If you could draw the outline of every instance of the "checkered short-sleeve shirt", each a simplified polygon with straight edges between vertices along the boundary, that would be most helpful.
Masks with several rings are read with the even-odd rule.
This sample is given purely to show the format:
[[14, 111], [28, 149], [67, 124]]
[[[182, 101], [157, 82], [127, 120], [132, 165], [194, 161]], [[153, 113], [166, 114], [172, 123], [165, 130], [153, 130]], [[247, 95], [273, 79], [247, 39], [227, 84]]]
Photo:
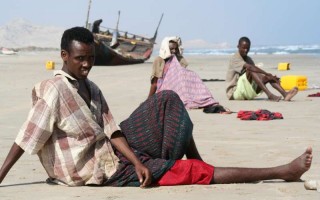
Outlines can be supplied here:
[[41, 82], [35, 86], [32, 92], [33, 105], [26, 121], [19, 132], [15, 142], [25, 151], [31, 154], [38, 154], [41, 162], [50, 178], [70, 186], [74, 186], [90, 184], [101, 184], [117, 170], [119, 160], [115, 155], [109, 139], [114, 132], [121, 129], [116, 123], [100, 90], [92, 81], [85, 80], [91, 91], [91, 103], [89, 107], [77, 92], [78, 81], [61, 70], [55, 73], [55, 77]]

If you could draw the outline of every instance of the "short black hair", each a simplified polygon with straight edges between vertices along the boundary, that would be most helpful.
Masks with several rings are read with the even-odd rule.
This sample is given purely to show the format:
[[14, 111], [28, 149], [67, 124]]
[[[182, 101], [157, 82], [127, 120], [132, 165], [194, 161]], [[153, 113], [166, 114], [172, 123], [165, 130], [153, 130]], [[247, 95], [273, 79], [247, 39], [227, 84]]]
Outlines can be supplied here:
[[78, 41], [83, 43], [88, 44], [94, 43], [94, 38], [92, 33], [87, 29], [83, 27], [74, 27], [64, 31], [64, 32], [61, 39], [61, 49], [65, 50], [69, 52], [70, 48], [70, 44], [73, 40]]
[[238, 42], [238, 45], [240, 45], [240, 43], [245, 42], [249, 44], [251, 44], [251, 42], [249, 38], [244, 36], [245, 37], [241, 37]]

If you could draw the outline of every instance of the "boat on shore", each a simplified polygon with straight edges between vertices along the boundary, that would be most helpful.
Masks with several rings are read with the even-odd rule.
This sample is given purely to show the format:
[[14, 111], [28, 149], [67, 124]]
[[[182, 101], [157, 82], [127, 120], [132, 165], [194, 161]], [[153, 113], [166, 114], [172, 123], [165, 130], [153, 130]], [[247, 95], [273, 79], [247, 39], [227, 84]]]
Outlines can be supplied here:
[[95, 50], [96, 54], [95, 61], [95, 65], [126, 65], [133, 64], [142, 63], [149, 59], [153, 51], [153, 49], [157, 35], [158, 28], [160, 24], [163, 14], [153, 37], [149, 38], [142, 36], [123, 31], [119, 31], [117, 27], [114, 29], [101, 26], [102, 20], [96, 20], [93, 24], [91, 31], [93, 32], [95, 39]]
[[[95, 50], [96, 54], [95, 61], [94, 65], [106, 66], [119, 65], [126, 65], [142, 63], [149, 59], [153, 51], [153, 49], [157, 35], [158, 29], [162, 20], [163, 14], [161, 16], [160, 20], [156, 29], [153, 37], [150, 38], [130, 33], [126, 31], [122, 31], [118, 29], [119, 22], [120, 16], [120, 10], [118, 13], [118, 19], [117, 23], [116, 28], [108, 28], [100, 25], [103, 20], [101, 19], [94, 21], [92, 24], [88, 23], [88, 16], [87, 18], [86, 27], [91, 30], [94, 36], [95, 40]], [[89, 9], [90, 11], [90, 3], [89, 5]]]
[[12, 55], [16, 54], [16, 51], [2, 47], [0, 53], [4, 55]]

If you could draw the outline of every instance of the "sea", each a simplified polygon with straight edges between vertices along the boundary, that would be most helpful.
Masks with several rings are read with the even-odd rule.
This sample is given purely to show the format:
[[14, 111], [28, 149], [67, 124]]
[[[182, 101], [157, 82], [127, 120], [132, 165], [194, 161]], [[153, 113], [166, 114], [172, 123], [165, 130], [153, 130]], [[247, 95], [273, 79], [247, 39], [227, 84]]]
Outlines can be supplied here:
[[[319, 43], [314, 45], [285, 45], [263, 46], [252, 46], [250, 50], [249, 55], [259, 54], [264, 55], [279, 55], [294, 54], [311, 55], [320, 56], [320, 47]], [[201, 48], [197, 49], [193, 48], [185, 48], [183, 52], [184, 55], [230, 55], [234, 54], [237, 50], [237, 48]], [[41, 52], [42, 51], [35, 51], [29, 50], [31, 51], [19, 51], [18, 54], [28, 54], [32, 53]], [[159, 49], [154, 49], [153, 54], [154, 56], [159, 55]], [[1, 51], [0, 52], [0, 56], [5, 56]]]
[[[262, 54], [277, 55], [296, 54], [315, 55], [320, 56], [320, 45], [290, 45], [284, 46], [280, 45], [276, 46], [259, 46], [251, 47], [249, 54]], [[186, 55], [230, 55], [234, 54], [237, 50], [236, 48], [231, 48], [227, 49], [184, 49], [183, 54]]]

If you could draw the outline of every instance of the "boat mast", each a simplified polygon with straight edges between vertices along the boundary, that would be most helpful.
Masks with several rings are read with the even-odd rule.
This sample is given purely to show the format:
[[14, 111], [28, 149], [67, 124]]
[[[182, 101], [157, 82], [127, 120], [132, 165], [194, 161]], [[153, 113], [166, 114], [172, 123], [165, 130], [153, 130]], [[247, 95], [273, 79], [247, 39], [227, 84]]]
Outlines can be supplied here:
[[89, 2], [87, 14], [86, 22], [85, 26], [88, 30], [89, 26], [88, 28], [89, 25], [89, 21], [88, 23], [89, 17], [91, 4], [92, 0], [89, 0]]
[[118, 12], [118, 17], [116, 27], [116, 31], [118, 31], [119, 22], [120, 18], [120, 9]]
[[160, 26], [162, 19], [164, 14], [162, 13], [160, 20], [157, 27], [154, 35], [152, 39], [153, 41], [154, 42], [155, 42], [157, 35], [159, 26]]
[[119, 45], [118, 40], [118, 29], [120, 17], [120, 11], [118, 11], [118, 18], [116, 26], [116, 28], [113, 32], [111, 44], [110, 43], [111, 48], [115, 48]]

